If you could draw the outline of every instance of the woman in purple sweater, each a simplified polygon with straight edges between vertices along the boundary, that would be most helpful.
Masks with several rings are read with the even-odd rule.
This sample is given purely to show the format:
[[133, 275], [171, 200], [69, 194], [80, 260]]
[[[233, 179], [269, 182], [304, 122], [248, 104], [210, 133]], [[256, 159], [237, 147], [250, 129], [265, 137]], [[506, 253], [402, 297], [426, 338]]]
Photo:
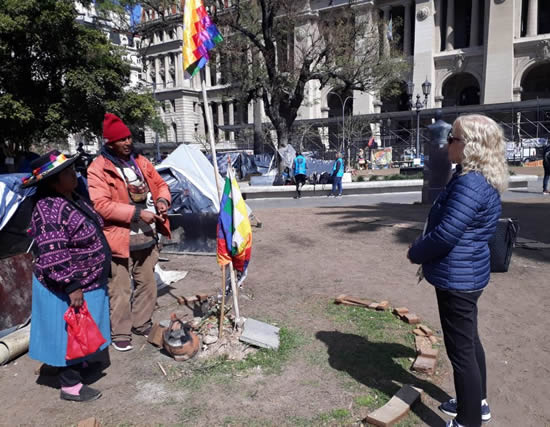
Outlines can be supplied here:
[[81, 371], [90, 355], [84, 358], [66, 361], [67, 338], [66, 323], [63, 316], [69, 305], [78, 308], [86, 301], [90, 313], [107, 342], [99, 350], [106, 348], [110, 342], [109, 304], [106, 286], [110, 270], [111, 252], [102, 231], [103, 223], [101, 218], [85, 200], [76, 194], [77, 180], [73, 164], [78, 156], [69, 158], [55, 150], [31, 162], [32, 175], [24, 180], [23, 186], [37, 185], [36, 204], [32, 214], [31, 231], [37, 253], [34, 270], [31, 331], [29, 356], [51, 366], [58, 367], [61, 390], [61, 399], [76, 401], [91, 401], [100, 397], [102, 393], [82, 383]]

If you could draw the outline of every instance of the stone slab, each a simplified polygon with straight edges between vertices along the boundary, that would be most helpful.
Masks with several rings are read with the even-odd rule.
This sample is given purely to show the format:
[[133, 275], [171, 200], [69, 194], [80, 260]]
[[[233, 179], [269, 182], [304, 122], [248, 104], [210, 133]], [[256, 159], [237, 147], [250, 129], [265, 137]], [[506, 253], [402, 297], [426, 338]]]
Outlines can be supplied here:
[[244, 324], [243, 331], [240, 337], [241, 341], [260, 347], [271, 349], [279, 349], [279, 334], [280, 328], [267, 324], [267, 323], [248, 318]]

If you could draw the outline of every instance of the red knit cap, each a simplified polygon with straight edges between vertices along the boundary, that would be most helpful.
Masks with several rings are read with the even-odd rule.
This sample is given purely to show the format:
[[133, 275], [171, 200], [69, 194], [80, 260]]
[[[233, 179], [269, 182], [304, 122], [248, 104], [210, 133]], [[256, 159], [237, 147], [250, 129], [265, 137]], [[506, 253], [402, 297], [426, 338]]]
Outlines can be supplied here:
[[103, 127], [103, 136], [107, 143], [115, 142], [124, 139], [129, 136], [131, 136], [131, 133], [127, 126], [125, 125], [119, 117], [111, 113], [106, 113], [104, 118]]

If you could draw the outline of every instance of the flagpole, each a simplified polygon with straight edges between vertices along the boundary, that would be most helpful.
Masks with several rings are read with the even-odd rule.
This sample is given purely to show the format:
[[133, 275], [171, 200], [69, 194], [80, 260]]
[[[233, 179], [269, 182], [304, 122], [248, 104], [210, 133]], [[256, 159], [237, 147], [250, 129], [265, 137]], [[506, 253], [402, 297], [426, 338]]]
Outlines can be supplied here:
[[217, 161], [217, 155], [215, 145], [213, 124], [209, 105], [207, 96], [205, 78], [205, 72], [204, 67], [200, 72], [202, 94], [208, 131], [210, 145], [212, 156], [212, 161], [214, 168], [215, 178], [219, 201], [221, 202], [222, 196], [222, 189], [220, 181], [220, 178]]
[[[240, 312], [238, 302], [238, 289], [236, 285], [235, 273], [233, 264], [231, 261], [229, 264], [231, 286], [233, 297], [233, 304], [235, 312], [235, 324], [238, 329], [241, 325]], [[227, 169], [229, 174], [230, 167], [232, 172], [231, 157], [229, 154], [228, 159], [228, 164]]]

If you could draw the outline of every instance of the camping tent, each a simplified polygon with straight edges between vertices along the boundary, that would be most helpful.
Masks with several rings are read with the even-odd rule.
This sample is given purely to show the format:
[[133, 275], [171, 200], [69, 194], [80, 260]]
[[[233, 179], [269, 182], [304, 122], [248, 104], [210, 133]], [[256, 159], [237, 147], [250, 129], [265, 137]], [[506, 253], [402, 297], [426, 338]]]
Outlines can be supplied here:
[[[216, 252], [216, 228], [219, 209], [219, 202], [213, 166], [197, 147], [188, 145], [181, 145], [156, 167], [160, 175], [167, 183], [170, 188], [172, 203], [169, 211], [172, 233], [172, 239], [163, 239], [164, 252], [169, 253], [196, 252]], [[220, 177], [220, 184], [223, 185], [223, 181]]]

